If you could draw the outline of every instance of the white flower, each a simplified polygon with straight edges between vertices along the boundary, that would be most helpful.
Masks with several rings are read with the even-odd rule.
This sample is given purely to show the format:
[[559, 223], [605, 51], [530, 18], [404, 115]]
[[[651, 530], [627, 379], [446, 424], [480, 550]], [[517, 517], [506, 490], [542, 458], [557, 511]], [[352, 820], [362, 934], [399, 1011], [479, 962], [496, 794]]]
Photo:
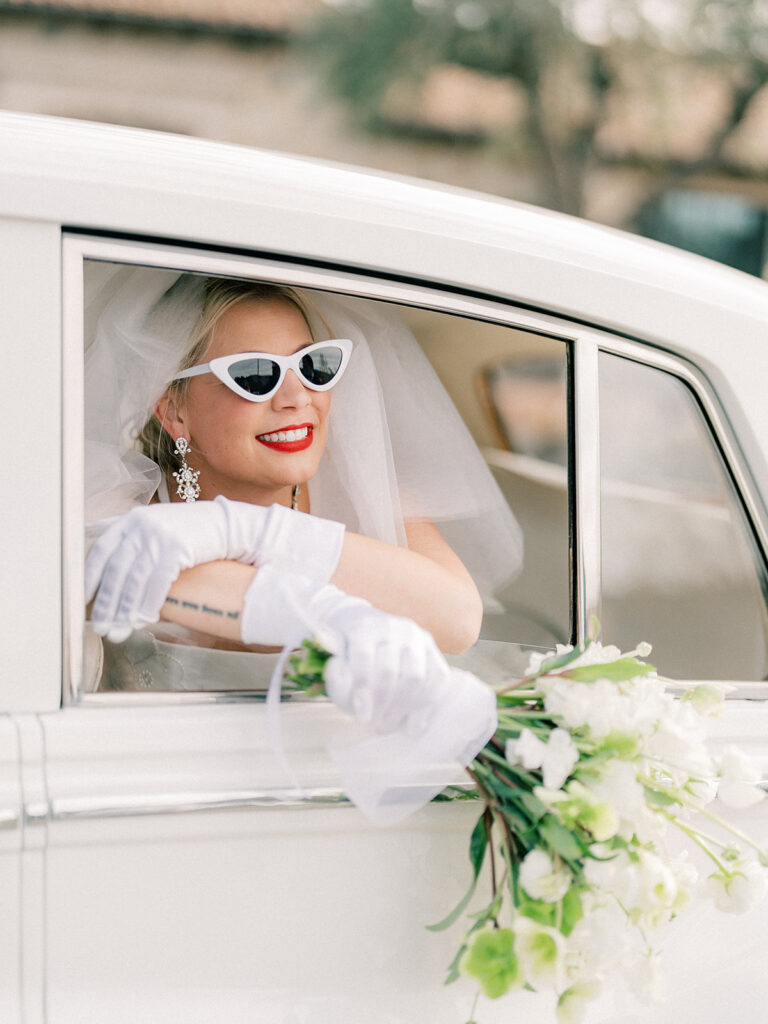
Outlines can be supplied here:
[[543, 849], [532, 849], [526, 856], [520, 866], [519, 880], [522, 887], [532, 899], [553, 903], [559, 901], [569, 889], [572, 880], [570, 872], [564, 868], [556, 868], [551, 858]]
[[515, 949], [526, 980], [535, 989], [550, 988], [561, 992], [565, 985], [565, 965], [566, 943], [562, 934], [555, 929], [542, 925], [523, 915], [518, 915], [513, 924], [515, 935]]
[[543, 781], [545, 787], [556, 790], [560, 788], [566, 780], [579, 759], [579, 751], [567, 730], [557, 727], [550, 734], [542, 764]]
[[678, 881], [669, 864], [659, 856], [645, 849], [640, 849], [636, 855], [635, 865], [637, 870], [633, 880], [635, 885], [631, 900], [631, 905], [636, 914], [652, 927], [662, 920], [668, 919], [677, 901], [678, 893]]
[[659, 856], [647, 850], [641, 848], [634, 851], [631, 856], [625, 851], [620, 852], [609, 861], [592, 860], [585, 865], [584, 874], [589, 885], [593, 887], [596, 897], [613, 896], [633, 922], [652, 928], [669, 919], [678, 909], [678, 901], [686, 898], [679, 893], [680, 883], [683, 879], [681, 870], [677, 872]]
[[537, 737], [531, 730], [524, 728], [516, 739], [507, 740], [505, 748], [505, 755], [510, 764], [521, 764], [527, 770], [535, 769], [541, 766], [546, 748], [546, 744]]
[[645, 1002], [659, 1003], [663, 1001], [666, 995], [666, 979], [662, 970], [658, 954], [651, 953], [640, 957], [625, 972], [630, 988], [639, 999]]
[[557, 1016], [558, 1024], [580, 1024], [587, 1008], [587, 1003], [597, 998], [600, 994], [602, 988], [600, 981], [594, 979], [573, 985], [564, 991], [559, 998], [557, 1006]]
[[763, 775], [756, 763], [738, 748], [729, 745], [720, 757], [719, 772], [718, 798], [729, 807], [744, 808], [754, 805], [764, 799], [766, 793], [757, 787]]
[[708, 895], [712, 897], [718, 909], [725, 912], [739, 914], [750, 910], [763, 900], [768, 889], [768, 882], [765, 871], [755, 861], [745, 861], [735, 865], [731, 871], [718, 871], [708, 877], [705, 888]]
[[585, 651], [568, 666], [569, 669], [579, 667], [611, 663], [622, 657], [622, 653], [620, 649], [613, 645], [604, 645], [598, 641], [594, 641], [589, 643]]
[[588, 728], [592, 738], [599, 739], [618, 733], [636, 737], [638, 741], [652, 730], [667, 714], [671, 699], [664, 691], [664, 685], [655, 677], [644, 677], [637, 680], [618, 683], [605, 679], [587, 683], [554, 676], [541, 678], [538, 685], [544, 695], [545, 708], [550, 714], [560, 717], [570, 729]]
[[647, 841], [649, 831], [665, 830], [665, 820], [656, 821], [657, 817], [648, 810], [644, 789], [636, 778], [636, 767], [631, 763], [613, 759], [607, 762], [602, 768], [597, 780], [584, 782], [596, 799], [610, 805], [617, 810], [619, 821], [618, 832], [627, 840], [642, 833], [642, 840]]
[[663, 762], [665, 773], [669, 775], [674, 786], [684, 786], [690, 779], [703, 780], [711, 778], [714, 773], [713, 763], [706, 746], [706, 730], [703, 722], [690, 705], [670, 700], [670, 705], [652, 733], [648, 738], [644, 751], [647, 757]]
[[677, 894], [670, 906], [671, 911], [673, 916], [681, 912], [692, 900], [699, 877], [698, 871], [687, 859], [688, 850], [684, 850], [676, 857], [670, 859], [667, 863], [675, 878], [677, 889]]
[[534, 795], [552, 810], [569, 829], [578, 824], [587, 831], [599, 842], [604, 842], [616, 835], [620, 823], [616, 809], [611, 803], [601, 800], [589, 789], [576, 779], [569, 781], [564, 790], [550, 790], [545, 787], [534, 787]]
[[557, 790], [562, 786], [579, 758], [579, 751], [567, 730], [556, 727], [550, 734], [546, 743], [542, 742], [528, 729], [523, 729], [519, 737], [507, 741], [505, 753], [510, 763], [521, 763], [527, 770], [541, 768], [545, 787]]
[[576, 925], [567, 940], [568, 950], [566, 961], [568, 980], [571, 985], [589, 981], [595, 977], [602, 976], [618, 968], [626, 958], [634, 935], [624, 913], [613, 897], [607, 900], [602, 892], [586, 893], [583, 899], [584, 916]]
[[707, 682], [693, 685], [687, 690], [682, 699], [690, 702], [697, 712], [701, 715], [711, 717], [718, 717], [724, 709], [724, 699], [726, 694], [736, 687], [729, 684], [717, 682]]

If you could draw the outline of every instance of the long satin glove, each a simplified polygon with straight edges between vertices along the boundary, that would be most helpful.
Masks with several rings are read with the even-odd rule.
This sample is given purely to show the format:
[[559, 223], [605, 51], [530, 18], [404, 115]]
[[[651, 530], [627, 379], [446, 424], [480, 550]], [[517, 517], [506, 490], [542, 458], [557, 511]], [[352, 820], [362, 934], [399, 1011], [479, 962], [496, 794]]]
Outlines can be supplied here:
[[423, 708], [449, 681], [450, 669], [430, 634], [409, 619], [384, 613], [360, 598], [353, 597], [331, 585], [321, 586], [306, 577], [283, 573], [270, 566], [262, 566], [246, 593], [241, 628], [243, 642], [263, 644], [290, 644], [313, 632], [333, 655], [326, 672], [325, 681], [327, 694], [341, 709], [353, 713], [360, 722], [378, 732], [388, 732], [402, 725], [412, 712]]
[[[361, 599], [350, 597], [332, 586], [321, 587], [305, 578], [283, 574], [266, 565], [260, 569], [246, 594], [241, 627], [244, 642], [295, 646], [311, 632], [333, 655], [326, 668], [325, 681], [328, 697], [355, 718], [330, 741], [328, 751], [340, 770], [345, 792], [375, 824], [394, 824], [420, 808], [446, 786], [463, 778], [463, 770], [495, 732], [497, 723], [495, 695], [491, 689], [470, 673], [448, 666], [428, 633], [408, 620], [379, 611]], [[289, 776], [296, 781], [283, 753], [279, 724], [279, 690], [284, 663], [282, 658], [273, 676], [266, 705], [273, 745]]]
[[343, 544], [344, 526], [277, 505], [267, 507], [231, 501], [219, 495], [213, 502], [163, 503], [136, 508], [108, 524], [87, 556], [85, 578], [86, 602], [97, 594], [92, 614], [93, 630], [115, 642], [123, 641], [133, 629], [157, 621], [169, 589], [182, 570], [218, 559], [238, 560], [250, 564], [271, 563], [289, 571], [301, 571], [319, 583], [327, 583], [336, 568]]

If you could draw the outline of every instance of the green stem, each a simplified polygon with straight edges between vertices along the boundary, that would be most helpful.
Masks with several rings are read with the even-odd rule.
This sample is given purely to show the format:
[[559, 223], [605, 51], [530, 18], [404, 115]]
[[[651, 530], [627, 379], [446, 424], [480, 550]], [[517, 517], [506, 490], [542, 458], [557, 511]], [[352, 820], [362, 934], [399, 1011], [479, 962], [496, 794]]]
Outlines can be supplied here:
[[519, 689], [527, 684], [532, 683], [540, 677], [537, 676], [526, 676], [516, 681], [495, 689], [496, 695], [509, 693]]
[[[747, 834], [731, 824], [720, 816], [702, 807], [695, 807], [696, 811], [750, 846], [759, 853], [762, 857], [766, 857], [766, 850], [749, 837]], [[727, 844], [723, 843], [719, 843], [724, 848]]]
[[488, 806], [484, 813], [487, 838], [487, 847], [490, 859], [491, 882], [492, 892], [491, 903], [493, 904], [497, 897], [496, 865], [492, 831], [493, 821], [493, 814]]
[[495, 690], [496, 695], [502, 697], [505, 703], [501, 705], [502, 708], [507, 706], [506, 701], [510, 702], [510, 706], [520, 703], [538, 703], [543, 702], [544, 698], [543, 692], [534, 690], [521, 691], [520, 693], [511, 693], [507, 694], [506, 691]]
[[466, 1024], [475, 1024], [475, 1016], [477, 1005], [479, 1000], [480, 992], [479, 987], [476, 991], [473, 1001], [471, 1010], [470, 1019]]
[[697, 830], [685, 825], [672, 815], [667, 812], [662, 812], [665, 817], [698, 845], [717, 866], [722, 871], [727, 874], [732, 873], [716, 855], [704, 840], [709, 838]]

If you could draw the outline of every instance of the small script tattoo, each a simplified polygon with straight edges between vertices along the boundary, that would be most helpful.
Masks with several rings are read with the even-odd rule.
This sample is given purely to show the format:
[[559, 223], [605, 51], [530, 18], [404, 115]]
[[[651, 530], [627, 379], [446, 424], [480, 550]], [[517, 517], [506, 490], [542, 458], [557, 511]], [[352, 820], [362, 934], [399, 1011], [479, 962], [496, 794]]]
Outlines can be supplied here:
[[221, 609], [211, 607], [206, 604], [200, 604], [186, 600], [181, 601], [170, 596], [165, 599], [167, 603], [196, 611], [234, 620], [239, 618], [239, 611], [225, 611]]

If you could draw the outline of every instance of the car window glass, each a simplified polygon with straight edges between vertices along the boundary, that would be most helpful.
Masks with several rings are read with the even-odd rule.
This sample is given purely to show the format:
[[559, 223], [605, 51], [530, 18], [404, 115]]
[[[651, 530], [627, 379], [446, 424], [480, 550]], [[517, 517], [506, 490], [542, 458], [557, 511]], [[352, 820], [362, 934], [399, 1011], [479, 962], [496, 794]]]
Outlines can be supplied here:
[[[497, 484], [499, 495], [512, 509], [523, 531], [526, 555], [521, 573], [487, 602], [479, 641], [469, 653], [452, 659], [492, 682], [524, 670], [530, 647], [549, 647], [570, 638], [567, 447], [566, 343], [507, 326], [401, 304], [398, 308], [442, 383]], [[125, 641], [117, 644], [98, 638], [86, 627], [86, 691], [249, 691], [266, 689], [275, 660], [273, 654], [230, 649], [165, 622], [136, 631]], [[125, 270], [121, 265], [86, 260], [84, 284], [85, 348], [92, 344], [100, 311], [119, 286]], [[99, 469], [86, 445], [86, 479]], [[451, 523], [437, 524], [450, 544]], [[483, 539], [490, 550], [502, 540], [491, 536]], [[460, 462], [454, 472], [463, 474]]]
[[602, 533], [602, 627], [605, 640], [627, 649], [642, 639], [654, 644], [653, 660], [666, 675], [685, 678], [758, 680], [765, 678], [768, 667], [768, 618], [765, 605], [766, 575], [734, 487], [706, 421], [692, 393], [682, 381], [662, 371], [607, 353], [599, 354]]
[[502, 325], [473, 321], [431, 311], [403, 311], [473, 436], [523, 531], [525, 550], [522, 572], [500, 597], [499, 607], [486, 610], [481, 636], [484, 640], [549, 647], [570, 639], [568, 519], [566, 346], [563, 342]]

